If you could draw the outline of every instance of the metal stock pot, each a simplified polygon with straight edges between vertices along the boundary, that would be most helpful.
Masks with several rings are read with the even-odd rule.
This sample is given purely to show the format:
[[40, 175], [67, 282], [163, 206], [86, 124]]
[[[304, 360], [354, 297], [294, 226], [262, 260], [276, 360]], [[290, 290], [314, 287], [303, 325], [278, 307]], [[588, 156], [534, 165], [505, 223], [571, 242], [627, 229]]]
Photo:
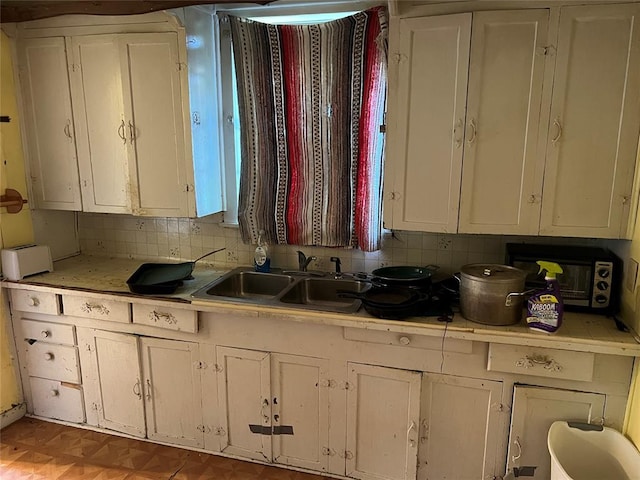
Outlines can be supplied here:
[[526, 272], [510, 266], [495, 264], [471, 264], [462, 266], [459, 279], [460, 283], [460, 301], [461, 313], [466, 319], [489, 325], [509, 325], [517, 323], [522, 319], [523, 300]]

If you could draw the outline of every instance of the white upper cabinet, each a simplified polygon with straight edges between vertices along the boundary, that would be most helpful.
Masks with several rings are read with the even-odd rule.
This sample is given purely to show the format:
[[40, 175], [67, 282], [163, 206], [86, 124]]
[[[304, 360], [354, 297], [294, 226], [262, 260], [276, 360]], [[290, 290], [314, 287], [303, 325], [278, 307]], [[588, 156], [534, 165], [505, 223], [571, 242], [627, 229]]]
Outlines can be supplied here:
[[[206, 89], [201, 84], [195, 100], [190, 103], [185, 30], [168, 13], [166, 23], [159, 23], [157, 14], [150, 22], [129, 25], [107, 24], [72, 17], [40, 22], [34, 25], [18, 25], [17, 38], [29, 161], [35, 207], [39, 208], [166, 217], [192, 217], [222, 211], [222, 176], [218, 154], [213, 151], [219, 147], [209, 99], [218, 97], [217, 85]], [[213, 62], [213, 33], [203, 54], [194, 56], [194, 71], [206, 70]], [[199, 126], [196, 144], [192, 145], [190, 124], [191, 108], [194, 108], [194, 124]], [[194, 154], [198, 168], [200, 193], [196, 199], [194, 171]], [[55, 23], [57, 37], [51, 37], [51, 22]], [[200, 125], [206, 115], [206, 125]], [[193, 12], [190, 17], [201, 18]], [[208, 109], [204, 116], [204, 102]]]
[[189, 192], [193, 190], [193, 169], [187, 169], [180, 72], [187, 65], [179, 59], [177, 34], [168, 32], [153, 34], [129, 34], [120, 36], [120, 50], [124, 89], [126, 126], [129, 153], [135, 160], [131, 174], [133, 182], [132, 187], [137, 194], [133, 195], [133, 214], [171, 217], [188, 216], [191, 211], [195, 215], [192, 192], [191, 197], [192, 206], [189, 205]]
[[61, 37], [28, 39], [19, 44], [19, 71], [23, 95], [23, 108], [32, 190], [35, 204], [41, 208], [65, 210], [78, 210], [82, 209], [76, 153], [75, 134], [68, 74], [65, 39]]
[[117, 35], [92, 35], [71, 38], [73, 60], [71, 78], [74, 111], [77, 127], [78, 164], [80, 171], [84, 211], [93, 212], [128, 213], [132, 212], [132, 201], [129, 187], [130, 183], [127, 141], [127, 129], [124, 112], [120, 62]]
[[628, 220], [640, 120], [640, 35], [638, 28], [640, 17], [640, 3], [623, 5], [568, 7], [561, 9], [558, 45], [547, 148], [547, 156], [540, 233], [546, 235], [610, 238], [624, 237]]
[[457, 228], [460, 181], [462, 162], [471, 21], [471, 13], [446, 16], [409, 19], [392, 19], [390, 43], [390, 63], [395, 66], [390, 68], [389, 87], [389, 147], [387, 155], [385, 175], [386, 190], [385, 195], [386, 211], [392, 215], [384, 220], [387, 228], [441, 232], [455, 232]]
[[541, 106], [545, 65], [547, 58], [549, 10], [524, 10], [520, 11], [487, 12], [473, 13], [466, 129], [460, 201], [459, 232], [472, 233], [537, 234], [544, 167], [544, 150], [538, 148], [539, 133], [546, 131], [541, 126]]
[[589, 6], [480, 12], [409, 19], [391, 19], [388, 133], [385, 179], [385, 226], [391, 228], [420, 231], [623, 238], [627, 231], [640, 126], [640, 35], [634, 30], [640, 15], [640, 4]]

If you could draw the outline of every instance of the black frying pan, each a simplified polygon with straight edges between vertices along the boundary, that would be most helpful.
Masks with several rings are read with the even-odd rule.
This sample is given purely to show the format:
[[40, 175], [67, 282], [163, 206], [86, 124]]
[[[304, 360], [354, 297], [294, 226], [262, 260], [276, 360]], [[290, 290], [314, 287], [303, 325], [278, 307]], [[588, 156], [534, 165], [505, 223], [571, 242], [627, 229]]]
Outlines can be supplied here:
[[412, 266], [392, 266], [379, 268], [373, 271], [371, 276], [380, 283], [388, 285], [425, 285], [429, 283], [432, 275], [439, 267], [434, 265], [429, 265], [424, 267]]
[[132, 274], [126, 282], [131, 292], [143, 294], [168, 294], [172, 293], [181, 285], [183, 280], [188, 279], [192, 273], [196, 262], [208, 256], [226, 249], [222, 248], [210, 252], [202, 256], [191, 262], [173, 263], [144, 263]]
[[399, 320], [411, 316], [419, 315], [420, 310], [428, 296], [413, 289], [401, 287], [377, 287], [375, 286], [361, 293], [347, 291], [339, 292], [339, 296], [344, 297], [360, 299], [366, 311], [372, 315], [384, 319], [390, 319]]

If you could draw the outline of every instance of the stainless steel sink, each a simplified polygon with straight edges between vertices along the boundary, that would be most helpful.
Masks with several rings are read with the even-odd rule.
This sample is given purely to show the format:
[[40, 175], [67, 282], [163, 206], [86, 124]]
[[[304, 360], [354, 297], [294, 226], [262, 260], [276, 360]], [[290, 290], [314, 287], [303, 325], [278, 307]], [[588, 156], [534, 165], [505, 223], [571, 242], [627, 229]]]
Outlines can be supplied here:
[[282, 292], [295, 281], [294, 277], [289, 275], [265, 273], [261, 273], [250, 270], [236, 268], [192, 295], [198, 298], [225, 297], [231, 299], [257, 301], [261, 301], [274, 298]]
[[309, 310], [349, 313], [357, 312], [361, 305], [361, 301], [357, 299], [339, 297], [339, 291], [361, 292], [370, 287], [368, 283], [350, 278], [338, 279], [334, 278], [332, 273], [313, 272], [312, 276], [297, 272], [275, 273], [262, 273], [253, 271], [250, 267], [241, 267], [233, 270], [192, 294], [192, 297], [199, 299], [288, 307]]
[[348, 291], [358, 293], [367, 289], [370, 285], [360, 281], [348, 279], [314, 278], [305, 278], [298, 281], [279, 297], [279, 301], [283, 303], [319, 310], [340, 311], [338, 312], [351, 313], [357, 311], [361, 304], [361, 300], [350, 298], [344, 298], [339, 295], [339, 291]]

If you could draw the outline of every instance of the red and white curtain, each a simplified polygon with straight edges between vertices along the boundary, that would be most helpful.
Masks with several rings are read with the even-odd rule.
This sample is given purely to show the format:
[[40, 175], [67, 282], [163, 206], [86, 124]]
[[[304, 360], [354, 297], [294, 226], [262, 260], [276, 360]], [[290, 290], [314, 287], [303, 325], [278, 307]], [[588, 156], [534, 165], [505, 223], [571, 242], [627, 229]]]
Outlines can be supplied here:
[[236, 17], [230, 17], [237, 81], [241, 134], [241, 171], [239, 209], [239, 221], [242, 238], [246, 243], [256, 243], [259, 230], [265, 230], [265, 240], [274, 244], [357, 247], [367, 252], [380, 249], [381, 221], [382, 170], [384, 135], [379, 131], [384, 119], [386, 92], [386, 49], [387, 17], [386, 9], [379, 7], [337, 20], [315, 25], [270, 25]]

